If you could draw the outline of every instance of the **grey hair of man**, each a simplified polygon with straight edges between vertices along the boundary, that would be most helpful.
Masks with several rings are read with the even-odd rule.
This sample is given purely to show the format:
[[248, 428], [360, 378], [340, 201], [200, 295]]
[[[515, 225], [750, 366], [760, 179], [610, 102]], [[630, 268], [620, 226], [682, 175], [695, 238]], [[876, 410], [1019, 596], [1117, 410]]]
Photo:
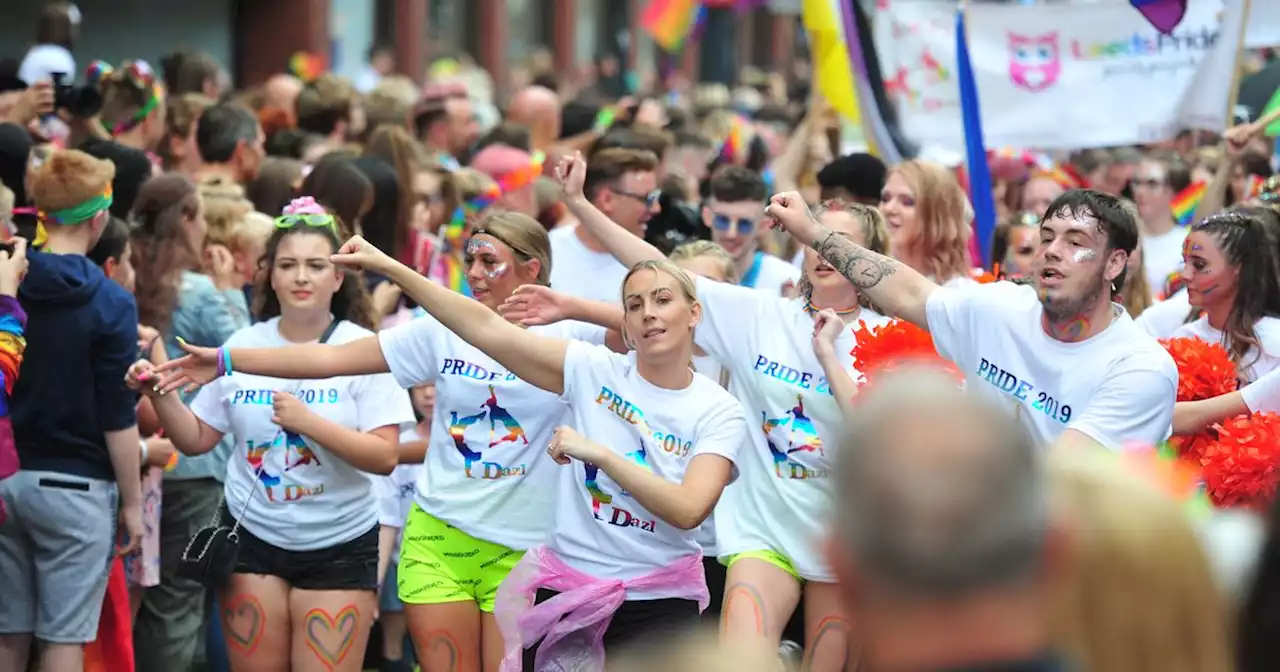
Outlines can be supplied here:
[[953, 600], [986, 590], [1010, 588], [1035, 577], [1043, 564], [1050, 523], [1048, 497], [1040, 448], [1007, 407], [979, 394], [962, 390], [955, 379], [933, 367], [909, 366], [876, 382], [859, 400], [848, 422], [837, 463], [837, 540], [849, 554], [860, 583], [870, 592], [915, 600]]

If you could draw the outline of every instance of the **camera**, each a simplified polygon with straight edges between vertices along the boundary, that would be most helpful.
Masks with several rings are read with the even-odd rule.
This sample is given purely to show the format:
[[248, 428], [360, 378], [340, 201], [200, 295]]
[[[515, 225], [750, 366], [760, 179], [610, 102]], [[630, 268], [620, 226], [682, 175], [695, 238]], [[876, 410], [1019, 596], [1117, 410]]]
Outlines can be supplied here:
[[66, 83], [67, 73], [57, 72], [50, 74], [54, 89], [54, 100], [55, 108], [65, 110], [74, 117], [83, 118], [93, 117], [101, 111], [103, 104], [103, 97], [96, 87], [86, 84], [79, 85]]
[[702, 223], [696, 205], [677, 202], [669, 194], [663, 193], [659, 199], [660, 211], [647, 222], [645, 237], [646, 241], [660, 249], [664, 254], [668, 254], [681, 244], [709, 237]]

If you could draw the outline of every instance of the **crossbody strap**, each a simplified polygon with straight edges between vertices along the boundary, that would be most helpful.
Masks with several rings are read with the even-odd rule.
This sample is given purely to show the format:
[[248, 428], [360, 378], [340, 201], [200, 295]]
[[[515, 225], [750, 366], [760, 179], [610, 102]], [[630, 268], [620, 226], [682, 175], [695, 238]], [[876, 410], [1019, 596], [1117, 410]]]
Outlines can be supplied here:
[[[242, 520], [250, 504], [253, 500], [258, 490], [258, 483], [266, 462], [266, 457], [270, 447], [264, 451], [261, 462], [255, 470], [250, 493], [246, 498], [235, 520], [229, 536], [234, 539], [237, 535]], [[333, 319], [317, 341], [322, 344], [327, 343], [339, 325], [340, 320]], [[275, 439], [279, 437], [279, 432], [270, 445], [275, 445]], [[215, 517], [220, 517], [220, 512], [215, 512]], [[281, 427], [280, 434], [284, 431]], [[214, 522], [215, 527], [219, 522]]]

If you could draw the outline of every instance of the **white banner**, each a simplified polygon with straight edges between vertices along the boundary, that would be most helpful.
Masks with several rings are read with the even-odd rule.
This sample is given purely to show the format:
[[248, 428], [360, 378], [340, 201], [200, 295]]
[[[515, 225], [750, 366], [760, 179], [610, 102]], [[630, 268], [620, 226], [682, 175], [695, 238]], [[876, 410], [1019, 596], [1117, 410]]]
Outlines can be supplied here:
[[[1105, 3], [1081, 5], [1040, 5], [970, 4], [967, 16], [968, 40], [981, 106], [984, 138], [988, 147], [1073, 149], [1147, 143], [1167, 139], [1185, 127], [1220, 130], [1228, 126], [1227, 101], [1241, 28], [1242, 0], [1191, 0], [1183, 22], [1171, 37], [1160, 35], [1127, 1], [1111, 0]], [[887, 90], [895, 104], [904, 133], [919, 144], [963, 152], [964, 142], [955, 69], [955, 5], [924, 0], [889, 0], [875, 18], [876, 45]]]
[[1280, 3], [1275, 0], [1252, 0], [1245, 36], [1245, 45], [1250, 48], [1256, 48], [1280, 46]]

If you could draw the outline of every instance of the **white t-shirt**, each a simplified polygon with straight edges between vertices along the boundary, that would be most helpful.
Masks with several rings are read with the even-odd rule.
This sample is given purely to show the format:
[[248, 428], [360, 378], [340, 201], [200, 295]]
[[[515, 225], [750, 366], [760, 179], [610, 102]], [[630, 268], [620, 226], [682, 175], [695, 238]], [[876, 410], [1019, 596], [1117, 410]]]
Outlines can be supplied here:
[[[389, 476], [373, 475], [375, 491], [379, 501], [379, 525], [401, 529], [392, 552], [391, 562], [398, 562], [402, 533], [416, 495], [416, 486], [423, 468], [421, 464], [399, 464]], [[401, 432], [400, 443], [423, 440], [428, 437], [420, 435], [416, 427]]]
[[42, 81], [51, 80], [53, 73], [64, 73], [66, 77], [65, 83], [70, 84], [78, 78], [74, 56], [67, 49], [61, 46], [52, 44], [42, 44], [31, 47], [25, 56], [19, 67], [18, 77], [30, 86]]
[[774, 295], [780, 295], [786, 287], [797, 285], [801, 276], [801, 270], [795, 266], [779, 258], [761, 251], [756, 251], [752, 265], [739, 283], [743, 286], [767, 292]]
[[[707, 355], [695, 355], [693, 358], [695, 371], [711, 379], [724, 387], [728, 377], [727, 370], [713, 358]], [[706, 519], [700, 527], [697, 536], [698, 543], [702, 548], [705, 557], [717, 557], [714, 514]]]
[[1145, 276], [1154, 295], [1162, 296], [1166, 290], [1167, 282], [1170, 276], [1183, 268], [1183, 245], [1190, 229], [1186, 227], [1176, 226], [1167, 232], [1156, 236], [1142, 236], [1142, 258]]
[[[1250, 383], [1280, 366], [1280, 319], [1272, 317], [1263, 317], [1255, 322], [1254, 331], [1261, 345], [1261, 353], [1257, 347], [1250, 349], [1241, 362], [1245, 365], [1240, 368], [1240, 378]], [[1193, 337], [1208, 343], [1213, 343], [1228, 347], [1228, 339], [1224, 333], [1210, 325], [1207, 316], [1203, 315], [1194, 321], [1181, 326], [1174, 331], [1173, 337]]]
[[[812, 347], [813, 321], [800, 300], [788, 299], [743, 287], [697, 278], [696, 287], [703, 309], [702, 320], [695, 333], [696, 344], [725, 365], [730, 370], [730, 391], [742, 402], [751, 420], [750, 454], [741, 457], [741, 480], [727, 489], [716, 512], [716, 542], [721, 557], [748, 551], [772, 550], [788, 558], [802, 578], [829, 583], [835, 579], [818, 550], [828, 522], [828, 509], [832, 495], [830, 473], [834, 456], [825, 452], [837, 445], [843, 417]], [[851, 354], [854, 341], [852, 327], [842, 333], [834, 348], [855, 379]], [[869, 326], [883, 325], [889, 319], [866, 308], [858, 318]]]
[[552, 288], [559, 292], [581, 298], [616, 304], [620, 303], [622, 283], [628, 269], [608, 252], [597, 252], [586, 247], [576, 235], [577, 225], [557, 228], [548, 233], [553, 261], [550, 279]]
[[1121, 307], [1113, 303], [1114, 321], [1102, 332], [1082, 342], [1064, 343], [1046, 335], [1042, 326], [1043, 308], [1032, 286], [1001, 282], [956, 289], [938, 287], [927, 300], [927, 323], [939, 353], [959, 365], [972, 389], [982, 390], [1008, 402], [1036, 439], [1048, 446], [1066, 429], [1077, 430], [1113, 451], [1130, 441], [1153, 444], [1161, 442], [1170, 435], [1178, 374], [1172, 359], [1158, 342], [1140, 330]]
[[[233, 437], [233, 451], [226, 468], [225, 497], [228, 509], [252, 535], [290, 552], [327, 548], [355, 539], [379, 523], [379, 511], [370, 476], [352, 466], [310, 438], [287, 431], [272, 422], [274, 391], [288, 392], [307, 405], [311, 411], [332, 422], [362, 432], [400, 424], [414, 417], [408, 395], [390, 375], [348, 376], [317, 380], [287, 380], [236, 372], [204, 386], [190, 405], [194, 414], [213, 429]], [[279, 317], [238, 330], [225, 342], [226, 348], [267, 348], [294, 345], [279, 334]], [[335, 329], [328, 342], [337, 345], [369, 336], [372, 332], [344, 320]]]
[[1244, 401], [1249, 410], [1254, 413], [1280, 413], [1280, 368], [1262, 376], [1240, 390]]
[[[623, 356], [601, 347], [575, 341], [566, 351], [563, 400], [571, 407], [574, 428], [586, 437], [627, 457], [669, 482], [682, 482], [689, 463], [698, 455], [717, 455], [736, 463], [739, 448], [746, 443], [747, 424], [741, 404], [715, 382], [695, 372], [690, 386], [679, 390], [662, 389], [647, 382], [635, 369], [635, 353]], [[626, 580], [652, 573], [690, 555], [702, 556], [695, 530], [681, 530], [659, 519], [623, 490], [602, 470], [575, 460], [568, 466], [558, 466], [554, 525], [548, 536], [547, 546], [572, 567], [596, 578]], [[627, 600], [681, 597], [675, 592], [628, 590]]]
[[[383, 355], [393, 375], [403, 388], [433, 382], [436, 395], [429, 448], [419, 481], [416, 501], [425, 512], [474, 537], [521, 551], [543, 542], [555, 493], [551, 486], [558, 466], [547, 457], [546, 448], [556, 427], [569, 421], [569, 409], [552, 394], [529, 384], [428, 315], [378, 333]], [[576, 322], [529, 328], [532, 333], [555, 338], [603, 343], [605, 329]]]
[[1175, 331], [1185, 323], [1192, 310], [1186, 289], [1182, 289], [1166, 299], [1153, 304], [1143, 311], [1136, 320], [1136, 324], [1151, 336], [1159, 339], [1172, 337]]

